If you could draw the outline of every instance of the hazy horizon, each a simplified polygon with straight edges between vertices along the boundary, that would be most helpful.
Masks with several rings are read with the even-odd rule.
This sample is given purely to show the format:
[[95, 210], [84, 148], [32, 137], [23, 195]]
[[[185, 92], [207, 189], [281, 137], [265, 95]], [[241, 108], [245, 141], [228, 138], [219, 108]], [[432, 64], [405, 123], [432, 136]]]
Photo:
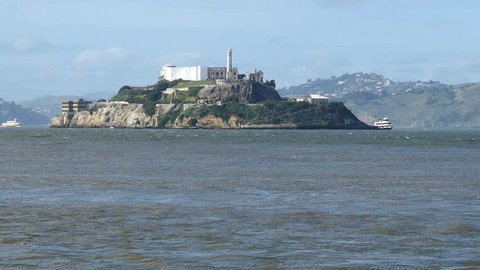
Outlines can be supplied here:
[[228, 48], [232, 48], [234, 65], [242, 72], [251, 71], [257, 68], [264, 71], [267, 79], [275, 79], [279, 88], [302, 83], [308, 80], [356, 72], [375, 72], [396, 81], [413, 80], [433, 80], [451, 84], [480, 81], [479, 40], [476, 28], [480, 21], [477, 15], [480, 5], [478, 1], [421, 1], [337, 0], [281, 2], [272, 0], [259, 2], [249, 0], [240, 2], [214, 1], [100, 1], [17, 1], [8, 0], [0, 2], [0, 16], [2, 36], [0, 40], [0, 62], [2, 85], [0, 98], [17, 101], [45, 95], [78, 95], [100, 92], [114, 92], [124, 85], [144, 85], [156, 82], [163, 64], [215, 66], [225, 65], [225, 55]]

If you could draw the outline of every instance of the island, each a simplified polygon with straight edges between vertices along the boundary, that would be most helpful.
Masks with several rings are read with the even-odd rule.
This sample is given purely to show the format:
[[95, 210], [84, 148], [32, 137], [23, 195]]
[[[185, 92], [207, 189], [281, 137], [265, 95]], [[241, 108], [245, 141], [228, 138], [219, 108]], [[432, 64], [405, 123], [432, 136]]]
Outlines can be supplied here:
[[227, 65], [223, 67], [178, 67], [171, 65], [165, 65], [160, 72], [160, 80], [155, 84], [141, 87], [123, 86], [111, 100], [100, 100], [91, 104], [87, 100], [63, 101], [61, 113], [51, 119], [50, 127], [59, 128], [191, 128], [268, 129], [278, 128], [287, 129], [376, 129], [359, 120], [342, 102], [335, 102], [319, 95], [313, 95], [304, 99], [282, 99], [275, 89], [275, 80], [264, 80], [264, 73], [260, 70], [239, 74], [238, 68], [232, 66], [232, 49], [227, 51]]

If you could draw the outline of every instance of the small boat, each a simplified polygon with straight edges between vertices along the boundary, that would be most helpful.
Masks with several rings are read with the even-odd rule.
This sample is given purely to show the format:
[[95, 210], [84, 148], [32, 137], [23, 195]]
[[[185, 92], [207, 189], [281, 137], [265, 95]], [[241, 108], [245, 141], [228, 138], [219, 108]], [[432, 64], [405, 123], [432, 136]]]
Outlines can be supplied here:
[[380, 119], [379, 120], [374, 122], [374, 126], [379, 129], [385, 130], [389, 130], [393, 128], [393, 126], [389, 119], [390, 118], [385, 117]]
[[14, 119], [14, 120], [7, 121], [1, 124], [3, 125], [0, 126], [5, 127], [21, 127], [21, 123], [16, 120], [18, 119]]

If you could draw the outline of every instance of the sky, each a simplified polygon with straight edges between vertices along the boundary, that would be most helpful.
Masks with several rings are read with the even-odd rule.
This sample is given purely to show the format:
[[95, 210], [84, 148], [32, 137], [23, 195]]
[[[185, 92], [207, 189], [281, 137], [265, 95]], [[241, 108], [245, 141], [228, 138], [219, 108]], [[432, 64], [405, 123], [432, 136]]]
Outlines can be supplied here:
[[156, 83], [161, 67], [166, 64], [181, 66], [225, 66], [228, 47], [233, 49], [233, 61], [241, 73], [261, 68], [267, 79], [275, 79], [278, 88], [304, 83], [308, 80], [356, 72], [374, 72], [396, 81], [431, 80], [449, 83], [480, 82], [480, 37], [478, 33], [480, 0], [298, 0], [294, 1], [266, 0], [219, 1], [215, 0], [100, 0], [1, 0], [0, 8], [0, 98], [11, 101], [26, 100], [45, 95], [82, 95], [100, 92], [115, 94], [122, 85], [140, 86]]

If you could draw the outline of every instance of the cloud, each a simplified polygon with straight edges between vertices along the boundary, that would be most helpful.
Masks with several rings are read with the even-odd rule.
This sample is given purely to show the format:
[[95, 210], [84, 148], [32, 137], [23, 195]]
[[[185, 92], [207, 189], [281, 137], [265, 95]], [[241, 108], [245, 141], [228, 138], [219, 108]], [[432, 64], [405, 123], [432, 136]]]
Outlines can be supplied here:
[[201, 53], [197, 52], [178, 52], [166, 57], [168, 63], [170, 63], [178, 65], [185, 65], [189, 66], [198, 65], [202, 57]]
[[61, 46], [52, 43], [34, 39], [28, 36], [20, 36], [15, 39], [6, 41], [7, 40], [0, 40], [0, 53], [5, 54], [12, 54], [16, 55], [21, 54], [46, 53], [57, 53], [69, 49], [68, 46]]
[[80, 53], [75, 57], [73, 61], [76, 67], [81, 68], [106, 67], [118, 63], [125, 59], [127, 55], [127, 51], [125, 49], [118, 47], [111, 47], [111, 48], [100, 50], [86, 50]]
[[286, 40], [285, 37], [281, 36], [274, 35], [276, 36], [270, 36], [267, 40], [267, 46], [274, 48], [280, 45], [282, 45], [283, 42], [284, 44]]
[[305, 74], [309, 69], [306, 65], [299, 65], [292, 67], [290, 70], [290, 74], [294, 76], [300, 76]]
[[444, 63], [435, 63], [435, 66], [431, 68], [432, 70], [432, 77], [436, 80], [440, 80], [443, 82], [452, 83], [479, 82], [480, 62], [470, 59], [454, 59]]
[[25, 52], [29, 51], [32, 47], [33, 42], [32, 41], [29, 37], [25, 36], [23, 36], [17, 39], [12, 42], [12, 48], [17, 51], [24, 52]]
[[159, 71], [163, 65], [170, 64], [178, 66], [186, 66], [205, 65], [212, 64], [205, 60], [204, 56], [198, 52], [174, 52], [170, 53], [160, 52], [154, 52], [156, 53], [143, 54], [145, 53], [139, 54], [137, 53], [131, 57], [135, 59], [131, 64], [131, 67], [138, 70], [151, 69], [149, 70]]
[[340, 7], [365, 5], [373, 1], [371, 0], [314, 0], [313, 3], [321, 7]]

